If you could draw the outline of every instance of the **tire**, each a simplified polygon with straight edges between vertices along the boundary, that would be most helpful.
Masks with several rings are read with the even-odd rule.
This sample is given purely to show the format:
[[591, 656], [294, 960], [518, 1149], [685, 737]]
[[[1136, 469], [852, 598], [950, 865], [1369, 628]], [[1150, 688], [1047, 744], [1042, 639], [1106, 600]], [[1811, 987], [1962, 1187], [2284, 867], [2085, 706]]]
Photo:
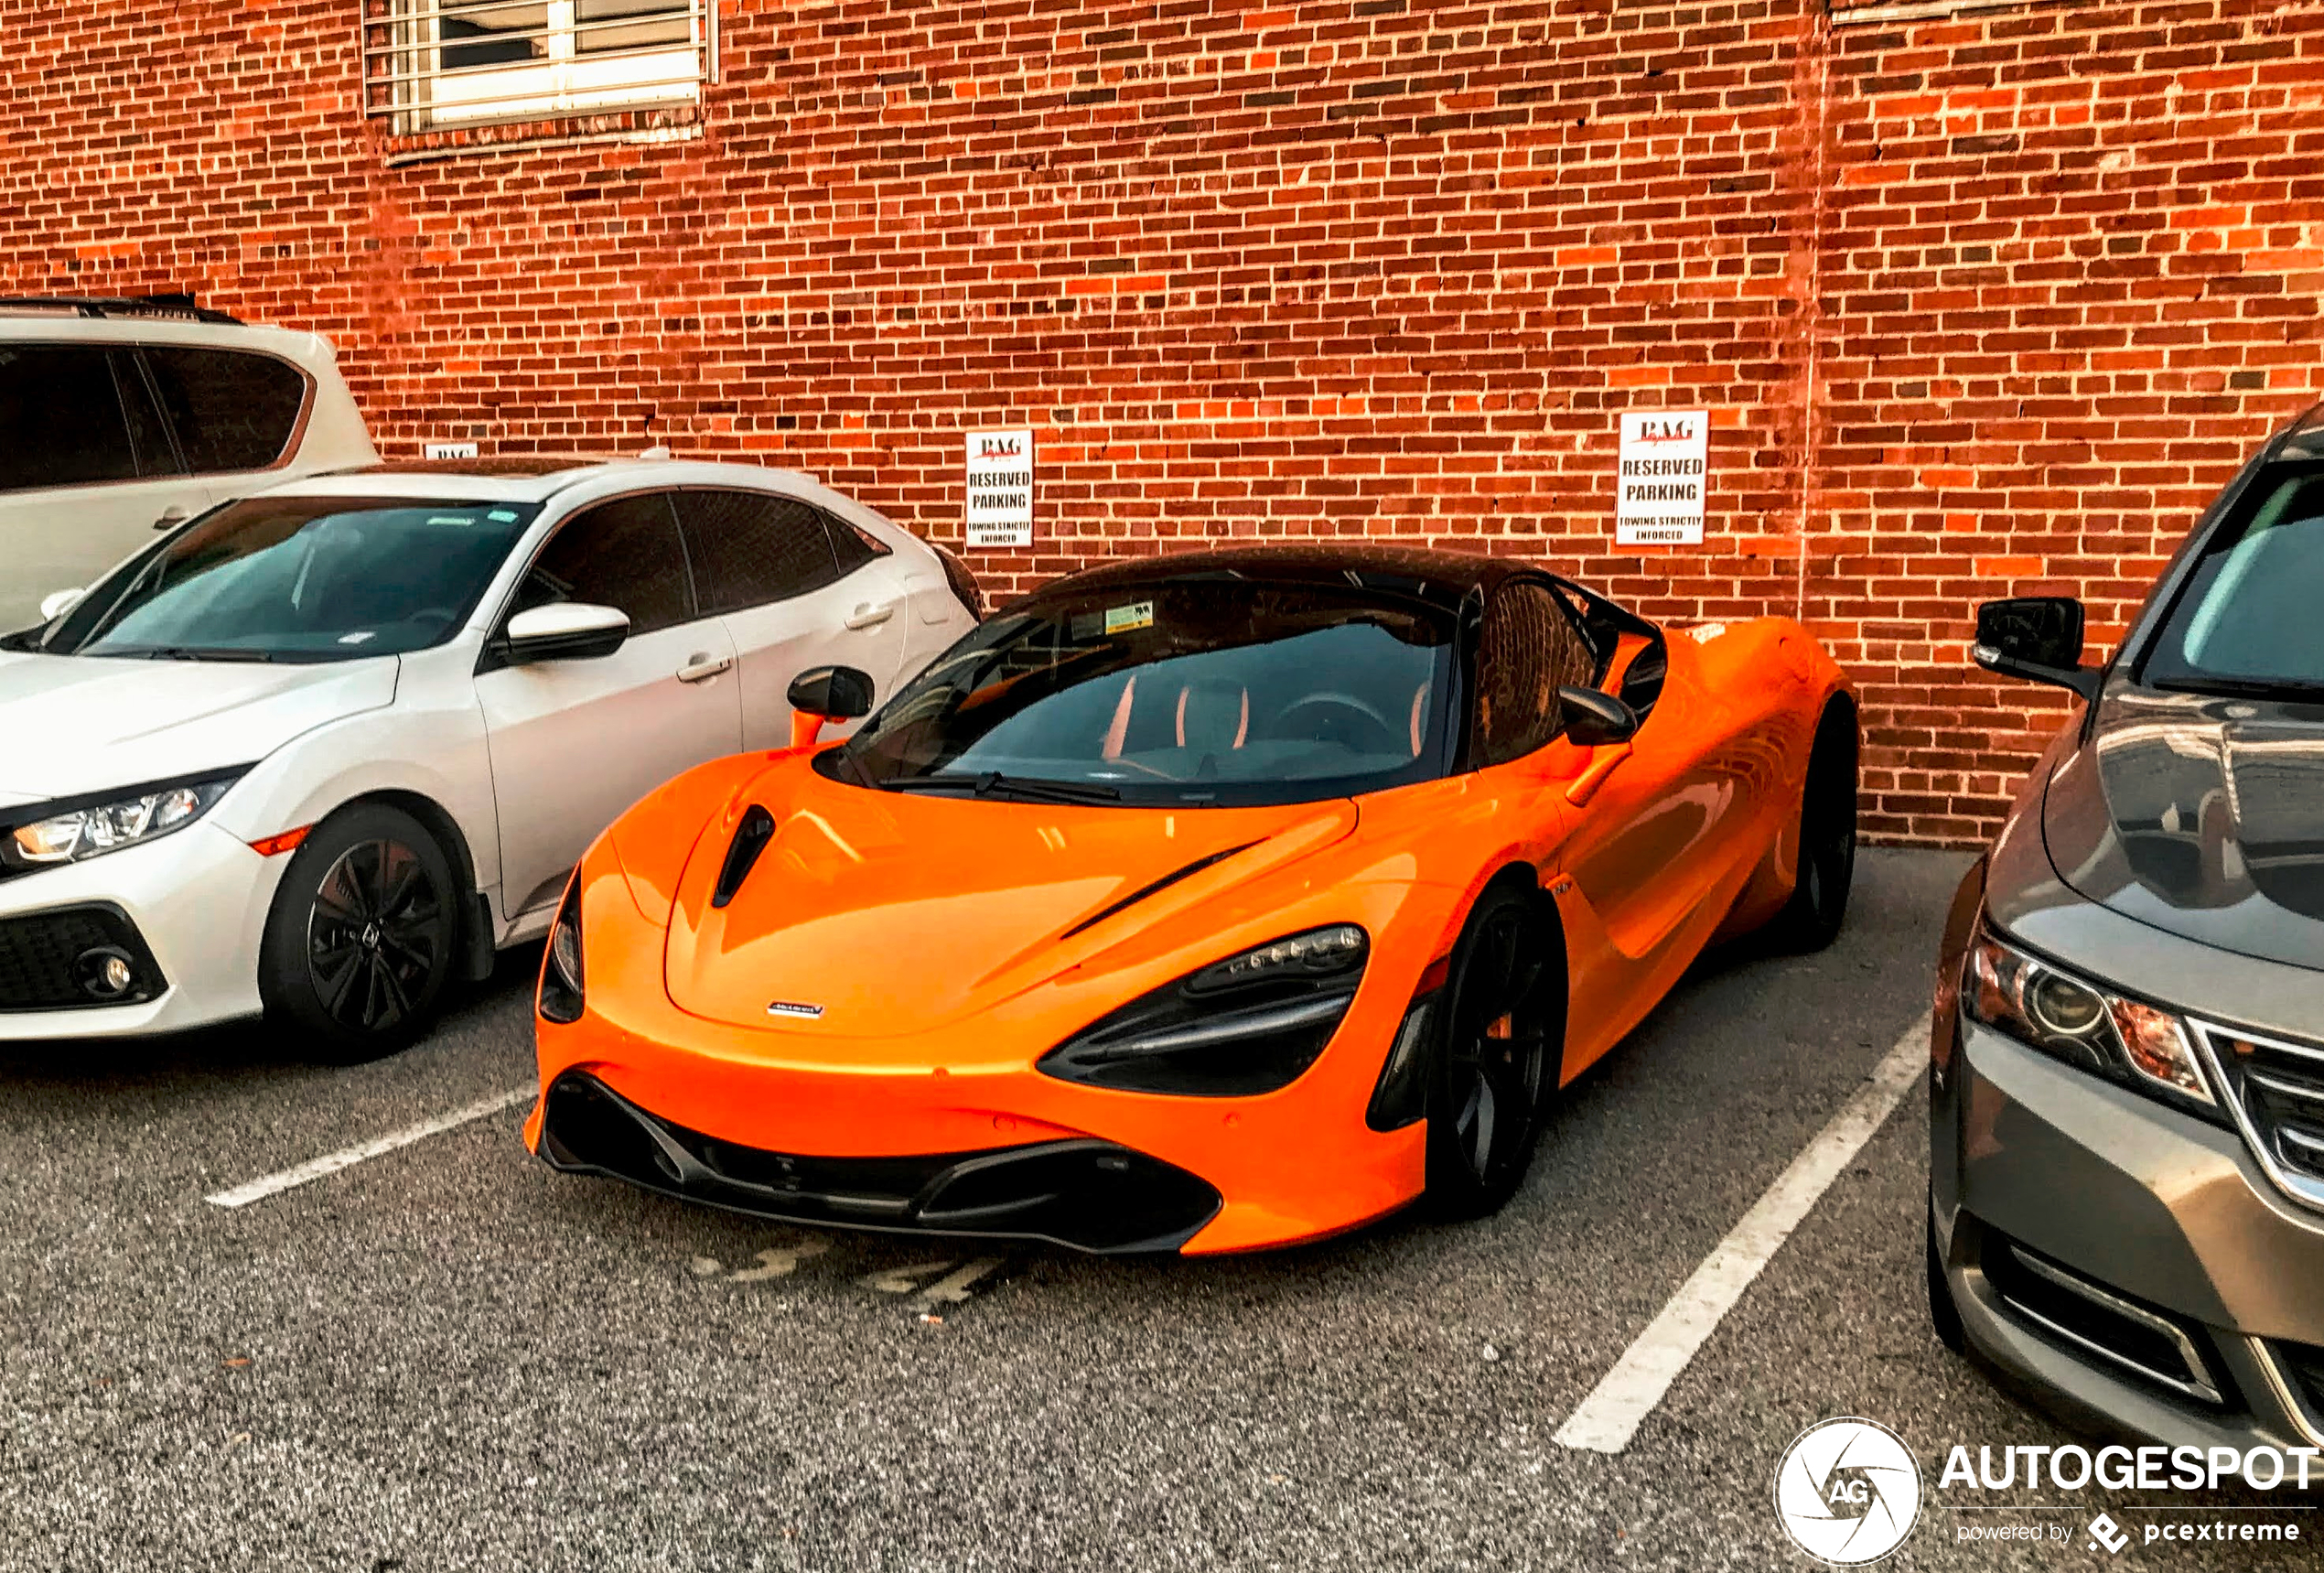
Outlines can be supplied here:
[[1505, 1205], [1523, 1180], [1549, 1101], [1555, 1093], [1564, 1036], [1564, 952], [1555, 924], [1533, 892], [1505, 887], [1488, 891], [1472, 912], [1454, 950], [1432, 1042], [1426, 1093], [1426, 1202], [1438, 1216], [1464, 1219], [1488, 1216]]
[[1799, 835], [1799, 867], [1792, 895], [1769, 928], [1770, 940], [1781, 949], [1804, 953], [1826, 949], [1840, 933], [1849, 900], [1857, 839], [1858, 736], [1855, 708], [1843, 697], [1829, 703], [1820, 722], [1803, 784]]
[[360, 1063], [398, 1051], [425, 1032], [459, 961], [460, 888], [449, 858], [431, 833], [413, 816], [383, 803], [360, 803], [333, 814], [307, 837], [291, 858], [269, 913], [262, 944], [259, 982], [268, 1020], [304, 1057], [332, 1063]]
[[1926, 1265], [1928, 1302], [1932, 1328], [1939, 1341], [1953, 1353], [1965, 1356], [1967, 1349], [1963, 1322], [1947, 1277], [1938, 1244], [1932, 1205], [1926, 1222]]

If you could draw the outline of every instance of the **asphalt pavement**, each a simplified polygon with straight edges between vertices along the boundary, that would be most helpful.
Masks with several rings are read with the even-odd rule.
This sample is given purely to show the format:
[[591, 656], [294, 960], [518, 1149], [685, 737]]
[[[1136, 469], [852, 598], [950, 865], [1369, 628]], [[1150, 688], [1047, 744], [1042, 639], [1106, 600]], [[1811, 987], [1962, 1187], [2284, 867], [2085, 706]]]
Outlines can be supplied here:
[[[2076, 1440], [1934, 1342], [1922, 1304], [1925, 1083], [1915, 1083], [1775, 1254], [1618, 1455], [1561, 1447], [1553, 1434], [1927, 1008], [1936, 932], [1962, 857], [1870, 850], [1840, 943], [1811, 958], [1733, 951], [1706, 959], [1646, 1025], [1565, 1096], [1522, 1193], [1497, 1218], [1462, 1226], [1404, 1218], [1323, 1245], [1250, 1258], [1133, 1261], [808, 1232], [757, 1223], [545, 1169], [522, 1149], [519, 1107], [472, 1119], [239, 1208], [204, 1198], [525, 1085], [531, 1072], [528, 951], [422, 1046], [353, 1070], [303, 1066], [245, 1029], [149, 1045], [18, 1046], [0, 1053], [0, 1197], [11, 1232], [0, 1260], [0, 1568], [45, 1569], [1167, 1568], [1805, 1568], [1770, 1503], [1777, 1460], [1802, 1428], [1834, 1415], [1878, 1419], [1906, 1438], [1928, 1484], [1917, 1529], [1883, 1568], [2030, 1568], [2112, 1560], [2082, 1535], [2101, 1506], [2134, 1530], [2163, 1503], [2297, 1515], [2286, 1502], [2117, 1492], [1937, 1492], [1947, 1449]], [[2123, 1562], [2189, 1569], [2311, 1567], [2308, 1551], [2133, 1544]], [[1964, 1525], [2055, 1524], [2045, 1542], [1964, 1541]]]

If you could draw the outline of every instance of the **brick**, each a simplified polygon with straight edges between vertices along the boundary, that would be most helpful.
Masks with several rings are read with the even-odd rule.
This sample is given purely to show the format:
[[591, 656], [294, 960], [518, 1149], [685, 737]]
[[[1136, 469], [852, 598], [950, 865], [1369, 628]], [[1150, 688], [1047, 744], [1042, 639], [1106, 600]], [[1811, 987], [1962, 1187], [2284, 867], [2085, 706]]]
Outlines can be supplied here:
[[[1369, 538], [1489, 550], [1547, 561], [1673, 622], [1797, 614], [1857, 676], [1864, 706], [1867, 833], [1913, 846], [1982, 838], [2066, 709], [2061, 697], [1976, 673], [1965, 655], [1977, 598], [2039, 588], [2084, 597], [2095, 641], [2116, 641], [2188, 523], [2256, 443], [2324, 391], [2324, 183], [2315, 106], [2322, 27], [2270, 0], [2200, 0], [2147, 20], [2101, 8], [2006, 8], [1921, 22], [1828, 29], [1804, 0], [1639, 15], [1593, 0], [1307, 0], [1244, 11], [1223, 0], [1079, 10], [1023, 0], [851, 0], [722, 11], [725, 78], [699, 106], [401, 139], [362, 120], [352, 0], [188, 0], [175, 6], [16, 6], [0, 192], [0, 292], [196, 291], [207, 305], [329, 334], [384, 453], [457, 435], [500, 452], [644, 447], [805, 468], [934, 540], [961, 544], [960, 430], [989, 423], [1041, 430], [1037, 546], [970, 557], [997, 598], [1105, 558], [1230, 541]], [[1705, 544], [1621, 552], [1612, 545], [1613, 436], [1622, 410], [1703, 406], [1715, 412]]]

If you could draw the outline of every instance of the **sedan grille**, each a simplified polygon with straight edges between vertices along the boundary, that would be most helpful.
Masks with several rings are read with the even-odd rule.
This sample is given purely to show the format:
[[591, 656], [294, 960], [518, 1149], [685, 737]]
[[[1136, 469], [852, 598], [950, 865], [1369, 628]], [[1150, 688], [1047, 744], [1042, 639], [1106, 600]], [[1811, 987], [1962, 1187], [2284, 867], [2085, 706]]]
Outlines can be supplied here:
[[2324, 1208], [2324, 1048], [2253, 1033], [2245, 1029], [2197, 1022], [2197, 1029], [2229, 1109], [2259, 1163], [2281, 1191], [2309, 1206]]

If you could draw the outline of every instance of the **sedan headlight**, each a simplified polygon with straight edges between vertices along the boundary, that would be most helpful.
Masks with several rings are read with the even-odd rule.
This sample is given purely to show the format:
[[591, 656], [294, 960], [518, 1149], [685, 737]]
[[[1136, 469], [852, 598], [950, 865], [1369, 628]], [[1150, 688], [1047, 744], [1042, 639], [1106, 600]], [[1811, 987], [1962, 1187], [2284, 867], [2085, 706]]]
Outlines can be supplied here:
[[0, 862], [10, 871], [22, 872], [47, 866], [80, 861], [153, 840], [191, 824], [216, 804], [246, 768], [196, 778], [125, 789], [118, 792], [35, 805], [14, 811], [0, 846]]
[[2173, 1013], [2108, 990], [1982, 933], [1969, 949], [1962, 992], [1963, 1006], [1972, 1017], [2097, 1075], [2218, 1117], [2214, 1096], [2198, 1064], [2190, 1031]]
[[1062, 1079], [1123, 1090], [1198, 1096], [1253, 1095], [1286, 1086], [1318, 1059], [1352, 1002], [1368, 957], [1368, 936], [1356, 925], [1339, 924], [1296, 933], [1226, 958], [1142, 997], [1094, 1023], [1042, 1058], [1038, 1069]]

